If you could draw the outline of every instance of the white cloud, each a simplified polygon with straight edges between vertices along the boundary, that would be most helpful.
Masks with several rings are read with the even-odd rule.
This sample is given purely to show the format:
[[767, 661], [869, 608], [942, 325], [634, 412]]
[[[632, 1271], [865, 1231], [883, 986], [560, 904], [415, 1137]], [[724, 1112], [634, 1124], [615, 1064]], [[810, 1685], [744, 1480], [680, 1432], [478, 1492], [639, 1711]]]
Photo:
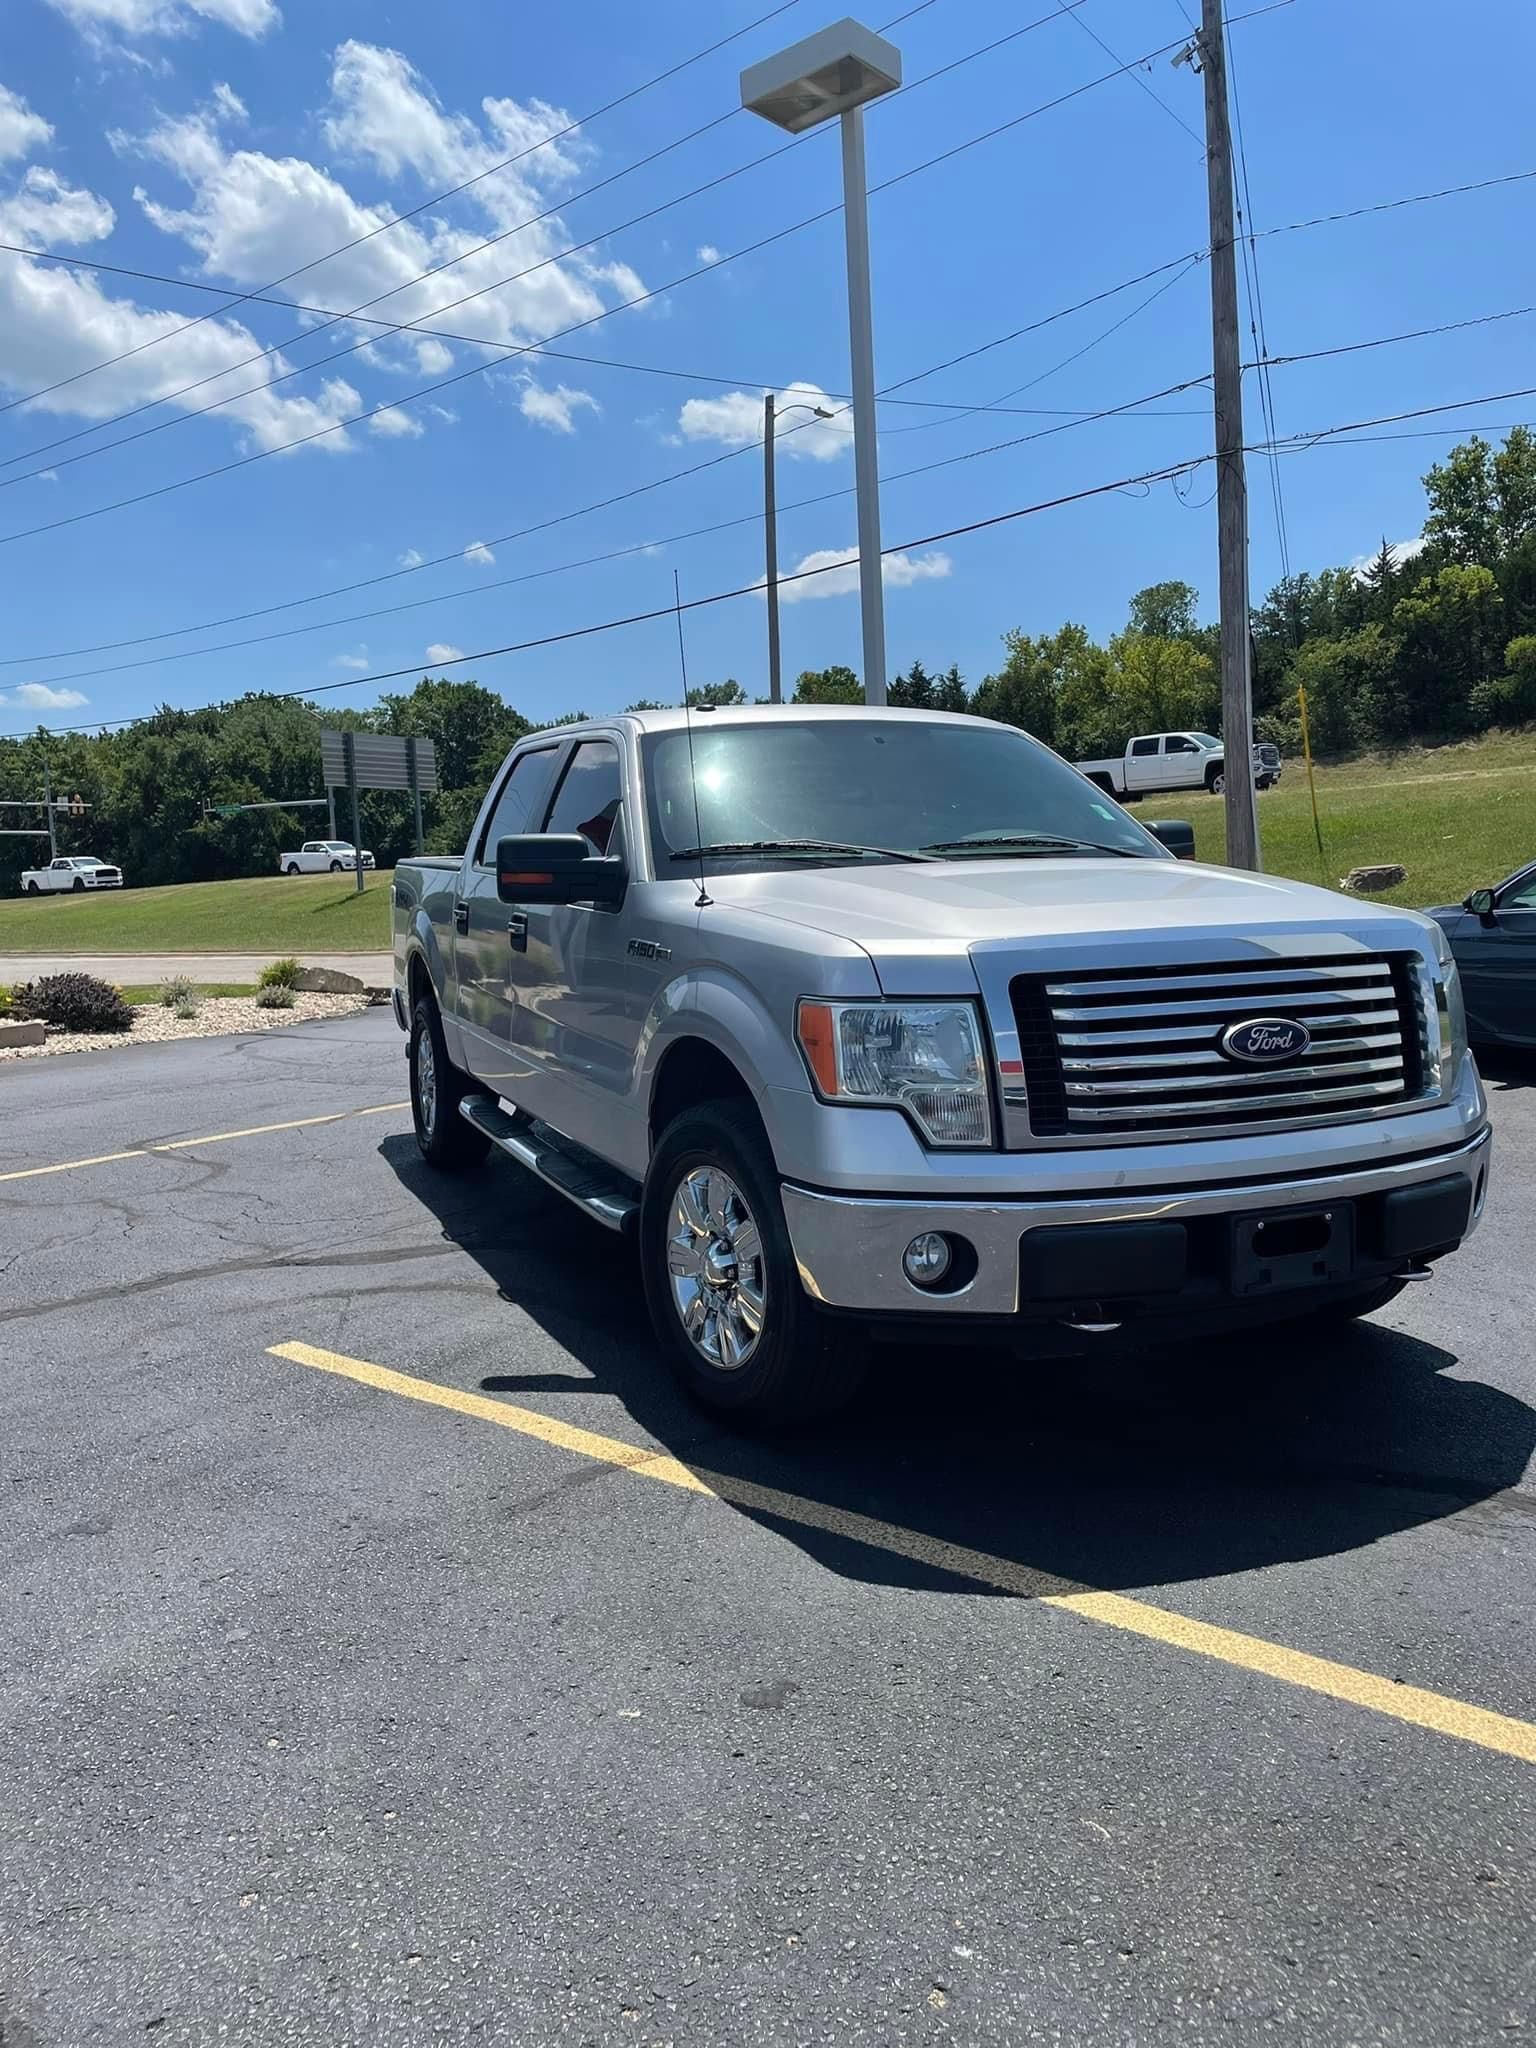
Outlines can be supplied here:
[[411, 546], [397, 556], [397, 565], [402, 569], [410, 569], [420, 565], [426, 558], [416, 549]]
[[491, 549], [481, 540], [475, 540], [465, 547], [463, 554], [466, 561], [477, 566], [493, 566], [496, 559]]
[[[815, 384], [797, 380], [776, 395], [776, 448], [782, 453], [824, 461], [836, 458], [852, 447], [851, 415], [845, 411], [829, 422], [817, 421], [806, 411], [789, 412], [790, 406], [819, 406], [835, 412], [835, 403]], [[762, 442], [765, 404], [761, 395], [738, 390], [717, 397], [688, 399], [681, 407], [676, 425], [683, 439], [693, 441], [715, 441], [734, 448]]]
[[531, 383], [524, 387], [519, 400], [520, 409], [526, 418], [561, 433], [572, 434], [575, 430], [573, 413], [586, 407], [597, 413], [602, 411], [598, 401], [588, 392], [561, 384], [549, 389]]
[[[781, 581], [780, 598], [786, 604], [806, 599], [840, 597], [858, 591], [858, 551], [855, 547], [838, 550], [817, 550], [806, 555], [785, 575], [801, 575], [802, 582]], [[886, 588], [904, 588], [921, 581], [948, 578], [952, 568], [951, 558], [938, 550], [920, 557], [897, 552], [882, 559], [882, 581]], [[821, 569], [826, 573], [810, 574]]]
[[15, 687], [4, 700], [23, 708], [42, 710], [60, 710], [80, 708], [90, 701], [84, 694], [72, 689], [56, 689], [42, 683], [30, 682]]
[[214, 85], [212, 97], [214, 105], [223, 118], [234, 123], [245, 122], [248, 118], [247, 108], [237, 93], [226, 83], [221, 82]]
[[17, 243], [79, 245], [107, 237], [116, 222], [111, 206], [92, 192], [66, 184], [54, 171], [40, 165], [31, 165], [18, 186], [0, 201], [0, 236]]
[[369, 422], [370, 432], [385, 438], [420, 438], [425, 431], [420, 421], [400, 408], [391, 406], [376, 412]]
[[696, 251], [696, 260], [701, 264], [711, 265], [716, 264], [721, 260], [721, 252], [711, 244], [705, 244], [698, 247]]
[[85, 34], [97, 39], [107, 30], [127, 36], [172, 35], [189, 32], [198, 18], [222, 25], [250, 38], [258, 39], [280, 23], [281, 15], [273, 0], [49, 0], [49, 4]]
[[[1421, 553], [1426, 544], [1422, 536], [1409, 539], [1389, 542], [1396, 558], [1397, 566], [1401, 568]], [[1357, 576], [1372, 565], [1380, 551], [1379, 547], [1353, 558], [1348, 566]]]
[[53, 137], [54, 129], [50, 123], [30, 109], [25, 98], [0, 83], [0, 162], [29, 155], [34, 148], [44, 145]]
[[425, 659], [430, 664], [442, 664], [452, 662], [462, 658], [464, 651], [448, 643], [432, 643], [425, 649]]
[[359, 673], [366, 671], [370, 665], [366, 646], [353, 653], [339, 655], [332, 658], [331, 667]]

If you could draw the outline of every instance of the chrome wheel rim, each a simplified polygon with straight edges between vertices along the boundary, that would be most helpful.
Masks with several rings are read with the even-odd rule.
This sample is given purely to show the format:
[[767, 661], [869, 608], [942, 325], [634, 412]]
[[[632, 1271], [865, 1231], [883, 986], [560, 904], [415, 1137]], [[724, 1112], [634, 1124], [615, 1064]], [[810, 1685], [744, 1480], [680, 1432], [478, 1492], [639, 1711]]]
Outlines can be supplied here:
[[415, 1078], [417, 1111], [423, 1134], [430, 1140], [434, 1133], [437, 1110], [437, 1086], [434, 1051], [429, 1030], [423, 1029], [418, 1032], [415, 1059]]
[[690, 1170], [676, 1186], [670, 1207], [667, 1247], [668, 1274], [673, 1301], [685, 1335], [700, 1356], [716, 1370], [737, 1371], [749, 1361], [761, 1340], [765, 1321], [767, 1289], [765, 1254], [758, 1226], [739, 1187], [721, 1168], [710, 1166]]

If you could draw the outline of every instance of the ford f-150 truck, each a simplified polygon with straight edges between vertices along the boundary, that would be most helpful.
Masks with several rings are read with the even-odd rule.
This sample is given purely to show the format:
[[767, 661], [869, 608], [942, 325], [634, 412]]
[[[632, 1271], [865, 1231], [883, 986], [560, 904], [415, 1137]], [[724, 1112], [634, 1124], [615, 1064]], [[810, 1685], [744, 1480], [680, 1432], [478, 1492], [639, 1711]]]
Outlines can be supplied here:
[[629, 713], [525, 737], [494, 780], [463, 856], [404, 860], [393, 878], [394, 1013], [407, 1033], [415, 1139], [431, 1165], [463, 1168], [498, 1146], [607, 1228], [634, 1233], [655, 1331], [690, 1390], [715, 1410], [756, 1417], [812, 1412], [846, 1396], [879, 1329], [1003, 1337], [1040, 1356], [1252, 1330], [1286, 1317], [1336, 1321], [1376, 1310], [1473, 1231], [1485, 1203], [1491, 1150], [1485, 1097], [1467, 1042], [1457, 973], [1439, 926], [1417, 913], [1181, 859], [1066, 763], [1018, 731], [966, 717], [852, 707]]
[[[1201, 788], [1216, 795], [1225, 792], [1225, 754], [1221, 739], [1198, 730], [1137, 735], [1128, 743], [1124, 756], [1077, 761], [1078, 769], [1104, 791], [1135, 802], [1142, 794]], [[1266, 741], [1252, 746], [1252, 770], [1256, 787], [1263, 790], [1279, 783], [1283, 766], [1278, 748]]]

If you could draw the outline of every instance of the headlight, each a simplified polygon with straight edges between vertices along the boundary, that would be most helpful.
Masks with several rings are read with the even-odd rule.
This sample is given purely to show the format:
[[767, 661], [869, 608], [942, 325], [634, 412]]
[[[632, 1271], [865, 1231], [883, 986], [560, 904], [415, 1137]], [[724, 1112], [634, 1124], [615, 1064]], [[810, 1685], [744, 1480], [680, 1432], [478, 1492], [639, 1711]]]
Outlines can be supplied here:
[[1434, 925], [1437, 964], [1434, 987], [1439, 1035], [1439, 1055], [1442, 1089], [1448, 1094], [1455, 1090], [1462, 1058], [1468, 1047], [1467, 1017], [1459, 971], [1441, 927]]
[[981, 1028], [975, 1006], [968, 1002], [916, 1003], [832, 1003], [804, 1000], [798, 1005], [798, 1038], [817, 1089], [824, 1099], [842, 1104], [902, 1108], [930, 1146], [987, 1146], [991, 1135], [990, 1104]]

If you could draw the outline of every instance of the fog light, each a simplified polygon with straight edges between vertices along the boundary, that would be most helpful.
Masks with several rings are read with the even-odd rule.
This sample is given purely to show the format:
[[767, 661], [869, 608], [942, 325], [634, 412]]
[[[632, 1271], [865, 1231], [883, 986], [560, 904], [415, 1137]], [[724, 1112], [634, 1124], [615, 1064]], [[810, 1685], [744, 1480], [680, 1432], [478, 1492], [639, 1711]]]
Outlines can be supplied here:
[[942, 1233], [926, 1232], [918, 1235], [910, 1242], [903, 1255], [903, 1267], [907, 1278], [916, 1286], [927, 1289], [937, 1287], [950, 1271], [953, 1255], [949, 1241]]

